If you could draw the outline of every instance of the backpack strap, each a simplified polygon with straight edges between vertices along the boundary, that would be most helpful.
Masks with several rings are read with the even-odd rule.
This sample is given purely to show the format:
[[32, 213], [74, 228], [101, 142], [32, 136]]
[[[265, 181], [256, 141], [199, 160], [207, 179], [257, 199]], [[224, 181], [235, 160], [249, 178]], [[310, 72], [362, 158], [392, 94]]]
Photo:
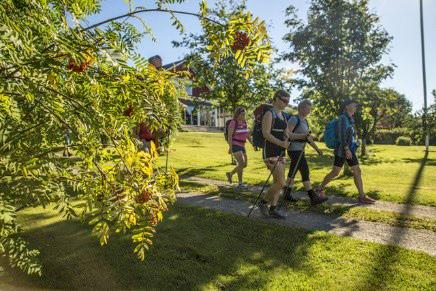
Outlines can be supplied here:
[[301, 121], [298, 115], [295, 117], [297, 118], [297, 122], [293, 130], [292, 131], [293, 134], [300, 125], [301, 123]]

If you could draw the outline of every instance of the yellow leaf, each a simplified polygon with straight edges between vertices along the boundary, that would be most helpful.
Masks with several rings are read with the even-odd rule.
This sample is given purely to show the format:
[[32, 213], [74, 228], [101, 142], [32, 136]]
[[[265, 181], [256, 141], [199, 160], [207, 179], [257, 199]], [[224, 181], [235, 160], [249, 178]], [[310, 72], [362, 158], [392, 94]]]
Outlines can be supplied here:
[[136, 225], [136, 218], [135, 213], [134, 215], [133, 213], [129, 215], [129, 223], [133, 225]]
[[123, 82], [128, 82], [130, 79], [130, 75], [127, 75], [123, 76]]
[[155, 144], [152, 140], [150, 143], [150, 153], [153, 158], [157, 157], [158, 155]]

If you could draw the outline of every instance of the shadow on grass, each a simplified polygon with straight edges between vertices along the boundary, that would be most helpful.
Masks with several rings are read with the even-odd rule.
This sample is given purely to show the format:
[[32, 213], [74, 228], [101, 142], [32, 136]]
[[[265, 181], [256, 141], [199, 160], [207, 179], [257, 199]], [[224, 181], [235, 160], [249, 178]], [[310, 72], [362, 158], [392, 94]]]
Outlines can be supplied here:
[[[391, 247], [386, 248], [380, 248], [374, 259], [374, 264], [372, 267], [372, 271], [365, 281], [361, 282], [363, 286], [367, 286], [377, 278], [376, 283], [377, 283], [373, 288], [382, 289], [386, 288], [391, 280], [395, 280], [396, 271], [395, 266], [400, 259], [399, 248]], [[416, 195], [428, 157], [428, 152], [425, 152], [424, 156], [421, 160], [419, 169], [418, 169], [407, 193], [407, 197], [403, 202], [404, 204], [403, 209], [397, 220], [398, 226], [406, 227], [405, 223], [406, 219], [411, 213], [412, 205]], [[403, 228], [402, 231], [393, 233], [388, 241], [392, 244], [397, 244], [401, 242], [407, 229]]]
[[[341, 183], [337, 185], [331, 185], [330, 183], [326, 189], [327, 194], [330, 195], [340, 196], [345, 197], [357, 199], [357, 195], [353, 192], [348, 191], [344, 190], [350, 185], [343, 183]], [[377, 200], [381, 199], [382, 196], [380, 191], [376, 190], [371, 190], [373, 191], [367, 191], [366, 194], [373, 198]], [[352, 181], [352, 178], [347, 177], [344, 176], [340, 179], [344, 180], [349, 179]], [[354, 183], [355, 182], [350, 182], [353, 183], [352, 185], [354, 185]]]
[[310, 169], [312, 170], [316, 170], [328, 168], [331, 168], [333, 163], [333, 156], [328, 154], [322, 155], [324, 156], [319, 156], [318, 154], [312, 153], [307, 153], [305, 154], [307, 159], [310, 164]]
[[229, 164], [221, 164], [219, 165], [210, 166], [206, 167], [198, 168], [187, 167], [178, 169], [177, 172], [179, 176], [181, 179], [196, 176], [201, 176], [208, 172], [215, 172], [217, 171], [224, 166], [226, 166]]
[[[401, 160], [404, 162], [409, 163], [421, 163], [422, 161], [422, 159], [415, 159], [409, 158], [405, 158]], [[426, 166], [436, 166], [436, 159], [427, 159], [426, 162]]]
[[[26, 236], [33, 246], [41, 250], [41, 258], [44, 268], [42, 278], [33, 278], [7, 268], [6, 276], [1, 277], [1, 282], [19, 288], [58, 289], [82, 289], [105, 290], [129, 289], [162, 290], [196, 290], [211, 286], [215, 288], [264, 288], [271, 278], [264, 274], [276, 268], [288, 267], [309, 274], [316, 270], [306, 261], [312, 245], [322, 238], [315, 238], [308, 233], [300, 230], [284, 230], [277, 226], [265, 225], [248, 220], [212, 211], [182, 206], [177, 206], [167, 214], [166, 218], [158, 227], [157, 234], [144, 262], [140, 262], [133, 254], [129, 238], [113, 237], [107, 246], [100, 247], [96, 239], [89, 236], [89, 229], [77, 222], [63, 221], [27, 232]], [[254, 267], [241, 271], [242, 265], [248, 265]]]

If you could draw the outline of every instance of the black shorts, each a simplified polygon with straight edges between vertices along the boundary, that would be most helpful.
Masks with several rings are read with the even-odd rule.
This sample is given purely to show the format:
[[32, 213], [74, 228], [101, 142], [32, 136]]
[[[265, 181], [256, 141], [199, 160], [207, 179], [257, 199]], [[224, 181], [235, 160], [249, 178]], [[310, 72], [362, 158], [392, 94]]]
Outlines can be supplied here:
[[263, 150], [263, 160], [271, 158], [280, 157], [285, 158], [285, 149], [277, 145], [267, 143]]
[[335, 154], [334, 166], [338, 167], [342, 167], [344, 164], [346, 159], [348, 165], [351, 167], [358, 165], [359, 165], [359, 163], [357, 157], [355, 153], [352, 153], [352, 157], [351, 159], [347, 159], [344, 157], [340, 157], [336, 155]]
[[232, 144], [232, 153], [235, 153], [241, 151], [244, 153], [246, 152], [245, 147], [244, 147], [237, 145]]

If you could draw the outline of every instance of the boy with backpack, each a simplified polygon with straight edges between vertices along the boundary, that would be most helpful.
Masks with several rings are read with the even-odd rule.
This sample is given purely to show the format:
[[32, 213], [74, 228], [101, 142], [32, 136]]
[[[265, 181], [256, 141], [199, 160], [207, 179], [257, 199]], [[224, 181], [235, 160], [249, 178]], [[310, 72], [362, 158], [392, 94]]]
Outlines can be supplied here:
[[361, 175], [361, 171], [358, 160], [356, 155], [356, 151], [358, 147], [358, 143], [355, 137], [356, 133], [355, 128], [355, 123], [353, 117], [357, 110], [358, 103], [352, 99], [344, 101], [343, 106], [343, 113], [336, 119], [330, 122], [327, 126], [324, 135], [325, 142], [328, 147], [334, 149], [334, 153], [335, 157], [333, 167], [330, 173], [326, 175], [321, 185], [316, 189], [321, 198], [325, 196], [324, 187], [332, 180], [337, 176], [338, 176], [346, 160], [353, 174], [354, 182], [359, 193], [359, 202], [366, 204], [370, 204], [375, 202], [375, 200], [365, 195], [363, 188], [363, 183]]

